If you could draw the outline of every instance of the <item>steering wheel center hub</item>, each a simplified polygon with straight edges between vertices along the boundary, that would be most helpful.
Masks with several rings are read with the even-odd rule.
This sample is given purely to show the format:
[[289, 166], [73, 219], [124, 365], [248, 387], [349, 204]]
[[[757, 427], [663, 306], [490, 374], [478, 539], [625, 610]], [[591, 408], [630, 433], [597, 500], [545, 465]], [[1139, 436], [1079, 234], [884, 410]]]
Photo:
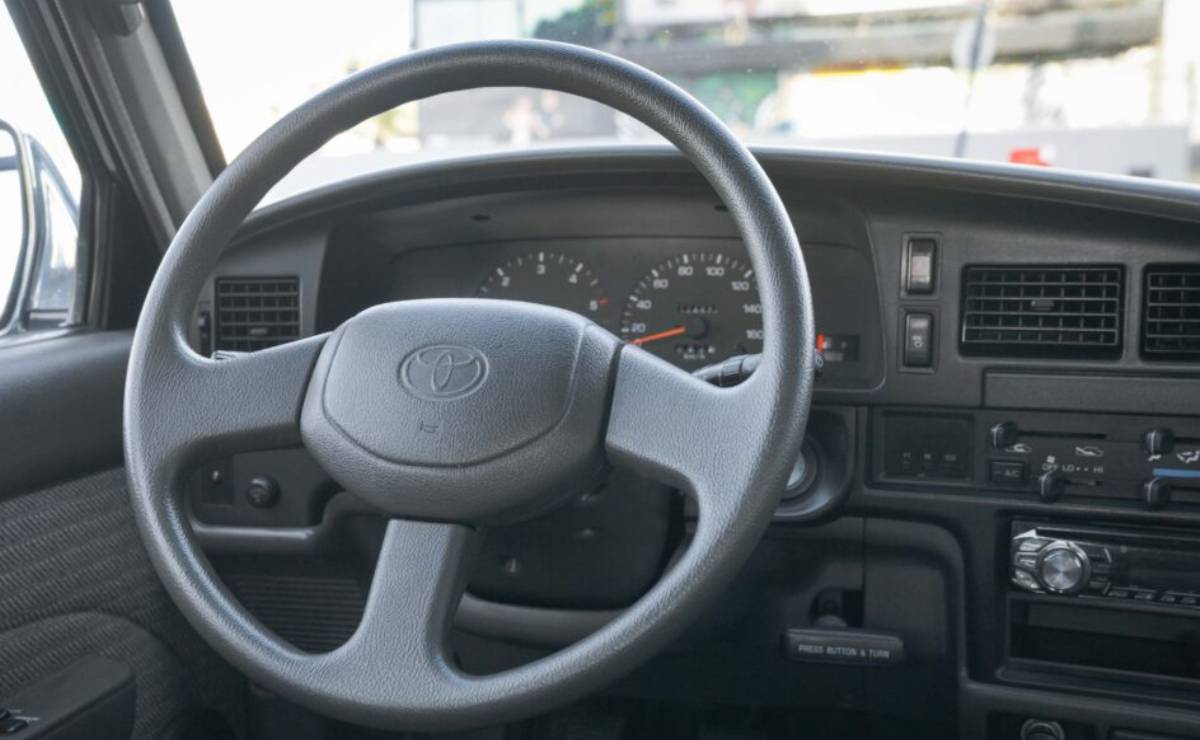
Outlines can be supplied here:
[[[579, 406], [606, 402], [616, 343], [587, 320], [570, 312], [526, 303], [469, 299], [413, 301], [376, 306], [346, 323], [330, 338], [314, 371], [302, 417], [302, 432], [320, 462], [342, 483], [395, 513], [474, 522], [528, 508], [540, 494], [601, 456], [601, 424], [578, 418]], [[428, 491], [447, 487], [443, 481], [454, 483], [435, 498]]]

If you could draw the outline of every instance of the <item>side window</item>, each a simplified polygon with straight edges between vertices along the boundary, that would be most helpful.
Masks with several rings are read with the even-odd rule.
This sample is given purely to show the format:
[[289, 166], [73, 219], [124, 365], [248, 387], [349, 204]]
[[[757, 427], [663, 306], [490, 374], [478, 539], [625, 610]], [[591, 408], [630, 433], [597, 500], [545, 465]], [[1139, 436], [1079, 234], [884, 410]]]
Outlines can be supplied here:
[[23, 205], [21, 173], [17, 166], [16, 138], [7, 127], [0, 125], [0, 326], [8, 314], [12, 289], [24, 241], [26, 215], [23, 210]]
[[34, 153], [35, 176], [45, 216], [44, 223], [45, 230], [43, 244], [34, 267], [32, 289], [28, 307], [31, 317], [43, 322], [61, 323], [70, 322], [76, 294], [78, 243], [78, 212], [77, 199], [53, 161], [44, 151]]
[[0, 11], [0, 68], [5, 70], [6, 83], [0, 93], [0, 336], [69, 325], [80, 319], [75, 306], [79, 295], [79, 206], [81, 174], [7, 11]]

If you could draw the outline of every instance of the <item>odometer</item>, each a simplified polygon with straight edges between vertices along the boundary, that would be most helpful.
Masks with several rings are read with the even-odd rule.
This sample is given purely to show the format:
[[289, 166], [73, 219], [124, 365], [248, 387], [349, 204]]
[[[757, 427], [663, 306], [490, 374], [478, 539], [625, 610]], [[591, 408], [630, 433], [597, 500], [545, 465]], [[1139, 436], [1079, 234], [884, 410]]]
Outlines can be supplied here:
[[622, 338], [686, 369], [693, 369], [740, 354], [760, 352], [762, 348], [761, 304], [753, 270], [745, 261], [717, 252], [694, 252], [675, 256], [656, 266], [635, 285], [626, 302], [621, 317], [620, 333]]
[[516, 257], [496, 267], [480, 285], [475, 294], [480, 297], [525, 301], [559, 307], [579, 313], [603, 325], [603, 309], [609, 303], [599, 280], [585, 264], [571, 256], [549, 251], [536, 251]]

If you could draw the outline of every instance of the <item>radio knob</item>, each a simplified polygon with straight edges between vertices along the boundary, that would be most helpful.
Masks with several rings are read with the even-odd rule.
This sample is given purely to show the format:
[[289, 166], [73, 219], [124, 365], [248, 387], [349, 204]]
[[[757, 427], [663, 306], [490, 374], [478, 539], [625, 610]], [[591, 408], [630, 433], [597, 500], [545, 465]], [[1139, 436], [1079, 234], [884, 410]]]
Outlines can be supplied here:
[[992, 447], [998, 450], [1002, 450], [1011, 446], [1017, 442], [1019, 437], [1019, 428], [1014, 422], [1006, 421], [993, 425], [989, 431], [989, 439]]
[[1156, 477], [1144, 482], [1142, 491], [1143, 497], [1143, 502], [1147, 508], [1155, 510], [1164, 508], [1169, 502], [1171, 493], [1171, 485], [1169, 481], [1162, 478]]
[[1053, 502], [1059, 499], [1065, 491], [1066, 485], [1068, 481], [1067, 476], [1059, 471], [1049, 471], [1040, 476], [1038, 481], [1040, 498], [1047, 503]]
[[1149, 456], [1170, 454], [1174, 446], [1175, 438], [1173, 431], [1168, 428], [1155, 428], [1145, 433], [1143, 440], [1144, 449]]
[[1087, 584], [1091, 569], [1089, 558], [1080, 548], [1069, 542], [1057, 542], [1048, 546], [1039, 556], [1036, 571], [1037, 580], [1047, 591], [1060, 594], [1072, 594], [1082, 590]]
[[1020, 736], [1021, 740], [1063, 740], [1066, 736], [1062, 727], [1058, 722], [1029, 719], [1022, 725]]

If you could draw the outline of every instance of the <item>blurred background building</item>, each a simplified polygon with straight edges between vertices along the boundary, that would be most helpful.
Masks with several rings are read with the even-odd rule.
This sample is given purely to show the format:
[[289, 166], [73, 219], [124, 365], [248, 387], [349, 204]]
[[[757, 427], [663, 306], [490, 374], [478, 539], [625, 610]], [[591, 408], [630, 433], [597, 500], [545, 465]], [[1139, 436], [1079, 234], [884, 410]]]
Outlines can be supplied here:
[[[630, 59], [669, 77], [702, 100], [747, 139], [762, 144], [801, 144], [1002, 160], [1182, 180], [1194, 177], [1199, 140], [1200, 3], [1192, 0], [997, 0], [985, 4], [940, 0], [587, 0], [581, 3], [529, 0], [414, 0], [414, 46], [421, 47], [470, 38], [501, 38], [522, 35], [588, 44]], [[638, 140], [636, 126], [624, 132], [619, 117], [552, 95], [493, 91], [473, 97], [446, 98], [421, 107], [420, 130], [431, 140], [511, 137], [519, 142], [613, 137]], [[490, 109], [494, 128], [486, 133], [477, 120], [482, 109]]]

